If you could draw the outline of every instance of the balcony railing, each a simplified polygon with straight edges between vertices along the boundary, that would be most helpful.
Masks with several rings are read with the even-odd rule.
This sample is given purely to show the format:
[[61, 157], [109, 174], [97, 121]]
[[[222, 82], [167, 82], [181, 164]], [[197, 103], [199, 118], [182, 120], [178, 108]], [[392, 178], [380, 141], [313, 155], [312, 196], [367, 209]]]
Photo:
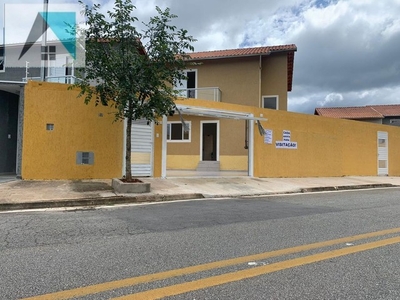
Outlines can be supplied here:
[[221, 100], [221, 90], [217, 87], [208, 87], [204, 88], [198, 88], [180, 89], [176, 89], [178, 92], [178, 96], [185, 98], [190, 98], [220, 102]]
[[[80, 80], [80, 79], [72, 75], [66, 75], [62, 76], [47, 76], [45, 79], [46, 82], [62, 83], [67, 84], [73, 84]], [[21, 80], [23, 80], [23, 82], [27, 82], [29, 80], [37, 81], [41, 81], [41, 77], [25, 77]]]

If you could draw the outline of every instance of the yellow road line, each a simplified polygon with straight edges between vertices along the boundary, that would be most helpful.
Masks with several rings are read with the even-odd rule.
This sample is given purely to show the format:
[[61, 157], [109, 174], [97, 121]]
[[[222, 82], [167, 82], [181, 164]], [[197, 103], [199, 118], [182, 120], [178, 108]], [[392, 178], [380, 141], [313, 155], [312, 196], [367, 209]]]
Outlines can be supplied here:
[[68, 299], [76, 297], [82, 297], [88, 295], [126, 287], [149, 282], [196, 273], [209, 270], [216, 269], [258, 260], [301, 252], [319, 248], [331, 246], [339, 244], [391, 234], [400, 233], [400, 227], [391, 229], [352, 236], [331, 240], [304, 245], [252, 255], [224, 260], [193, 266], [157, 273], [103, 283], [83, 287], [79, 288], [26, 298], [23, 300], [39, 300]]
[[242, 280], [278, 271], [309, 264], [325, 260], [359, 252], [373, 249], [397, 243], [400, 243], [400, 237], [396, 237], [355, 246], [325, 252], [275, 263], [270, 265], [262, 266], [240, 271], [210, 277], [194, 281], [165, 287], [120, 297], [114, 298], [112, 300], [124, 300], [133, 299], [137, 300], [154, 299], [159, 299], [165, 297], [177, 295], [202, 289]]

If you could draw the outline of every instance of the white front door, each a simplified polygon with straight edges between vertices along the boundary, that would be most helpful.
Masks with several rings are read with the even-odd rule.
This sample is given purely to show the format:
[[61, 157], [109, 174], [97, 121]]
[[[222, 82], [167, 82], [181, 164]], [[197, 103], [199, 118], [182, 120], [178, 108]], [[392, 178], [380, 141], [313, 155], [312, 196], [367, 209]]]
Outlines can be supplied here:
[[383, 175], [387, 176], [388, 174], [388, 133], [386, 132], [381, 132], [379, 131], [377, 135], [378, 157], [377, 163], [378, 165], [378, 175]]
[[154, 124], [147, 125], [147, 120], [137, 120], [132, 122], [131, 143], [131, 168], [132, 176], [153, 176], [153, 136]]
[[219, 120], [215, 121], [200, 121], [200, 145], [201, 161], [219, 161]]

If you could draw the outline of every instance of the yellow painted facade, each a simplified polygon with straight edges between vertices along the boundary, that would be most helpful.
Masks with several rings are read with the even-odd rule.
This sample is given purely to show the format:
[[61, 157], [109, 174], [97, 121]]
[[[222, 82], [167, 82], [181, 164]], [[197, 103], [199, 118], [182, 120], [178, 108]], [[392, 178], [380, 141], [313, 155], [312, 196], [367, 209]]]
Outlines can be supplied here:
[[[388, 132], [389, 138], [389, 175], [395, 176], [400, 175], [400, 162], [398, 158], [399, 150], [400, 128], [392, 126], [381, 125], [355, 121], [325, 118], [309, 115], [275, 111], [266, 111], [262, 114], [269, 119], [263, 123], [264, 128], [273, 130], [273, 144], [265, 144], [262, 136], [255, 134], [255, 164], [254, 175], [260, 177], [300, 177], [323, 176], [341, 176], [354, 175], [377, 176], [377, 135], [378, 131]], [[275, 148], [275, 141], [283, 141], [283, 130], [291, 131], [291, 140], [298, 143], [298, 149], [279, 149]]]
[[[197, 91], [197, 99], [202, 99], [203, 93], [210, 92], [200, 88], [218, 88], [221, 92], [220, 102], [227, 104], [233, 104], [244, 105], [258, 108], [262, 106], [262, 96], [278, 96], [278, 109], [287, 111], [288, 64], [287, 52], [261, 56], [241, 57], [210, 60], [199, 60], [190, 70], [195, 71], [197, 80], [196, 86], [201, 89]], [[227, 119], [215, 119], [219, 124], [219, 152], [220, 170], [247, 170], [246, 132], [246, 122]], [[197, 165], [201, 160], [200, 137], [200, 121], [211, 121], [212, 118], [185, 116], [185, 120], [191, 122], [192, 130], [191, 143], [168, 143], [167, 169], [196, 169]], [[183, 156], [190, 155], [198, 157], [197, 162], [190, 160], [189, 164]], [[179, 120], [178, 116], [168, 117], [168, 121], [175, 121]], [[210, 99], [209, 95], [204, 95], [204, 99]], [[181, 160], [175, 157], [182, 156]]]
[[195, 170], [197, 166], [200, 159], [200, 155], [167, 155], [167, 169], [189, 170]]
[[[23, 179], [75, 179], [120, 177], [122, 173], [123, 145], [123, 122], [114, 122], [113, 109], [100, 105], [96, 107], [94, 103], [84, 104], [83, 98], [77, 98], [78, 91], [67, 90], [67, 84], [43, 83], [30, 81], [25, 87], [24, 100], [24, 114], [22, 160], [22, 166], [21, 175]], [[94, 152], [94, 165], [77, 165], [76, 160], [76, 151]], [[54, 124], [54, 129], [50, 131], [46, 129], [46, 124]]]
[[162, 127], [163, 125], [161, 121], [160, 124], [154, 126], [154, 132], [155, 136], [154, 143], [154, 152], [153, 171], [153, 177], [161, 177], [162, 175]]
[[[284, 52], [280, 54], [275, 54], [271, 56], [264, 57], [262, 63], [262, 72], [261, 79], [262, 83], [261, 88], [261, 97], [266, 96], [278, 96], [279, 101], [278, 106], [278, 110], [287, 111], [287, 80], [288, 76], [287, 71], [287, 56]], [[260, 107], [263, 105], [259, 105]], [[240, 103], [243, 104], [247, 103]]]
[[[390, 176], [400, 176], [400, 127], [346, 120], [325, 118], [317, 116], [258, 108], [254, 107], [207, 101], [189, 99], [177, 101], [178, 104], [182, 104], [215, 109], [227, 110], [250, 113], [257, 117], [263, 117], [269, 120], [261, 122], [264, 128], [272, 131], [272, 144], [266, 144], [262, 135], [261, 137], [256, 126], [254, 136], [254, 177], [306, 177], [347, 176], [351, 175], [368, 176], [374, 176], [378, 175], [377, 148], [377, 135], [378, 131], [388, 132], [388, 160], [389, 166], [388, 171]], [[247, 167], [247, 156], [220, 155], [221, 169], [228, 165], [230, 170], [236, 170], [236, 166]], [[276, 141], [283, 141], [283, 130], [290, 131], [290, 140], [297, 143], [297, 149], [282, 149], [276, 148]], [[231, 144], [224, 144], [221, 139], [221, 152], [230, 150]], [[242, 123], [241, 119], [232, 122]], [[180, 168], [177, 163], [173, 167]], [[192, 132], [192, 137], [198, 134]], [[175, 161], [179, 162], [175, 155]]]
[[[191, 116], [184, 116], [185, 121], [189, 123], [191, 127], [191, 137], [190, 141], [177, 142], [169, 141], [167, 144], [167, 169], [195, 170], [201, 158], [200, 154], [202, 150], [200, 146], [201, 142], [200, 129], [202, 121], [211, 122], [218, 122], [219, 130], [219, 144], [222, 145], [219, 150], [220, 170], [247, 170], [247, 151], [245, 148], [245, 120], [240, 121], [227, 119], [210, 118]], [[179, 116], [169, 117], [167, 121], [179, 121]]]
[[[378, 131], [388, 132], [388, 171], [390, 176], [400, 176], [400, 127], [347, 120], [333, 119], [310, 115], [286, 112], [287, 92], [286, 57], [277, 55], [275, 60], [262, 60], [261, 78], [272, 78], [265, 86], [258, 87], [259, 71], [257, 63], [250, 59], [243, 59], [239, 69], [228, 59], [221, 67], [211, 60], [197, 67], [199, 87], [214, 86], [217, 78], [221, 79], [222, 102], [191, 99], [177, 100], [177, 104], [247, 113], [268, 119], [262, 122], [263, 127], [273, 133], [270, 145], [259, 133], [256, 125], [254, 129], [254, 177], [317, 177], [356, 175], [363, 176], [376, 176], [378, 172], [378, 150], [377, 135]], [[85, 105], [82, 98], [77, 98], [78, 91], [67, 90], [67, 86], [62, 84], [30, 82], [25, 86], [24, 99], [24, 114], [21, 177], [25, 179], [79, 179], [120, 177], [123, 172], [124, 127], [122, 122], [114, 122], [113, 110], [109, 107], [95, 106], [93, 102]], [[203, 121], [216, 121], [219, 125], [219, 158], [221, 170], [248, 170], [248, 151], [246, 147], [246, 121], [183, 115], [184, 119], [191, 124], [190, 142], [167, 142], [166, 157], [166, 169], [195, 170], [201, 158], [201, 125]], [[162, 136], [164, 124], [154, 125], [154, 144], [153, 173], [154, 177], [160, 177], [162, 173], [162, 161], [163, 151]], [[259, 108], [260, 95], [279, 95], [279, 111]], [[79, 165], [76, 161], [76, 151], [94, 152], [94, 165]], [[276, 147], [276, 142], [284, 140], [283, 131], [290, 131], [290, 142], [297, 142], [297, 149], [281, 149]], [[140, 163], [149, 161], [149, 153], [133, 153], [132, 162]], [[231, 76], [237, 87], [229, 87], [224, 78]], [[168, 117], [168, 121], [180, 121], [179, 116]], [[46, 124], [54, 124], [54, 130], [46, 130]], [[210, 72], [206, 67], [213, 64], [215, 72]], [[241, 76], [235, 75], [241, 70]]]
[[227, 170], [230, 171], [247, 171], [248, 169], [248, 156], [240, 155], [220, 155], [220, 169], [223, 171]]
[[[261, 61], [259, 56], [222, 59], [198, 61], [196, 65], [189, 69], [197, 71], [197, 88], [203, 88], [216, 87], [220, 89], [221, 93], [221, 102], [259, 107], [261, 106], [261, 96], [277, 95], [279, 100], [278, 110], [287, 110], [287, 90], [288, 86], [287, 63], [287, 53], [279, 53], [266, 56], [262, 56]], [[210, 95], [201, 96], [207, 91], [198, 90], [197, 99], [208, 99]]]

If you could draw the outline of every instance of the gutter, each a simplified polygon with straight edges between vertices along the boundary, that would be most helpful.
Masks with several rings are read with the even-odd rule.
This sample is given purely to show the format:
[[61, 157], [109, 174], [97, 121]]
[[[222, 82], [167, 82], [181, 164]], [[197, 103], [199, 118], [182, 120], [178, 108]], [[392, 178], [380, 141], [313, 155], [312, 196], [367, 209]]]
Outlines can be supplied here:
[[21, 81], [14, 81], [0, 80], [0, 84], [14, 84], [23, 85], [27, 84], [27, 82]]
[[[198, 57], [194, 58], [186, 59], [189, 61], [209, 60], [222, 59], [236, 58], [247, 57], [254, 57], [273, 54], [274, 53], [293, 52], [297, 52], [297, 47], [296, 49], [284, 50], [269, 51], [264, 53], [250, 54], [242, 55], [238, 55], [220, 56], [216, 56], [201, 58]], [[191, 53], [187, 54], [190, 55], [190, 54]]]
[[262, 94], [262, 55], [260, 55], [259, 58], [259, 99], [258, 97], [259, 101], [259, 106], [261, 109], [262, 105], [262, 98], [261, 100]]

